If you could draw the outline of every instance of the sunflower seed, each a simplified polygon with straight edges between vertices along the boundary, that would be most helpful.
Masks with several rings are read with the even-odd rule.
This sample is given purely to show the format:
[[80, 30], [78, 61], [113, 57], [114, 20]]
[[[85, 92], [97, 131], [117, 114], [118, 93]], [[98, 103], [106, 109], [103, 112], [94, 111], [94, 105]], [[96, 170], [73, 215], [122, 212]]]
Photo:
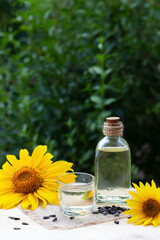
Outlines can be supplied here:
[[92, 214], [98, 214], [100, 212], [96, 211], [93, 211]]
[[114, 221], [115, 224], [119, 224], [119, 221], [117, 220]]
[[128, 208], [122, 207], [121, 209], [123, 212], [129, 210]]
[[105, 211], [101, 214], [106, 215], [108, 214], [108, 211]]
[[22, 228], [16, 227], [12, 228], [15, 230], [20, 230]]
[[47, 216], [44, 216], [43, 219], [49, 219], [51, 217]]
[[118, 217], [119, 215], [119, 213], [117, 211], [114, 215], [114, 217]]
[[56, 217], [52, 220], [53, 222], [57, 221], [57, 217]]
[[100, 208], [102, 209], [98, 209], [99, 214], [100, 213], [102, 213], [107, 210], [104, 208]]
[[117, 212], [118, 214], [122, 213], [122, 210], [118, 210]]
[[48, 216], [50, 217], [56, 217], [56, 215], [54, 214], [50, 215]]
[[29, 223], [23, 222], [22, 221], [22, 225], [29, 225]]
[[16, 217], [12, 218], [15, 220], [20, 220], [20, 218]]
[[70, 220], [72, 220], [76, 217], [72, 216], [71, 215]]

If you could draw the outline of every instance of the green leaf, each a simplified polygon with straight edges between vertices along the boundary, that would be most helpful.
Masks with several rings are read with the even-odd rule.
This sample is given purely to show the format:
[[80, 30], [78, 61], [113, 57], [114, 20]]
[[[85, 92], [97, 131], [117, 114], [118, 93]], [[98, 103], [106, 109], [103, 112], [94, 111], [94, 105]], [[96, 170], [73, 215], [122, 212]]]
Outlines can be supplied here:
[[116, 100], [115, 98], [108, 98], [110, 99], [105, 99], [104, 101], [104, 105], [109, 105], [117, 101]]
[[103, 69], [101, 67], [97, 66], [92, 66], [94, 67], [89, 68], [89, 72], [92, 74], [96, 74], [101, 75], [103, 74]]
[[101, 96], [94, 95], [92, 96], [90, 97], [92, 98], [90, 98], [92, 102], [93, 102], [97, 104], [101, 104], [102, 100], [100, 97]]

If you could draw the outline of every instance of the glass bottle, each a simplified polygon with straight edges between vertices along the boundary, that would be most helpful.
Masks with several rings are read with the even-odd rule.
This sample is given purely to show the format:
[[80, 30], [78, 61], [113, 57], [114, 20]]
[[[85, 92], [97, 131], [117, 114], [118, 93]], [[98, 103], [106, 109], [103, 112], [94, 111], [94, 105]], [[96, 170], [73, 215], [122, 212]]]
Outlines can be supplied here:
[[107, 117], [105, 124], [104, 122], [103, 133], [105, 136], [98, 144], [96, 148], [95, 157], [95, 176], [96, 180], [95, 191], [95, 196], [96, 202], [101, 203], [126, 203], [125, 200], [130, 198], [128, 192], [131, 185], [131, 158], [129, 146], [126, 141], [122, 138], [123, 132], [123, 125], [119, 117]]

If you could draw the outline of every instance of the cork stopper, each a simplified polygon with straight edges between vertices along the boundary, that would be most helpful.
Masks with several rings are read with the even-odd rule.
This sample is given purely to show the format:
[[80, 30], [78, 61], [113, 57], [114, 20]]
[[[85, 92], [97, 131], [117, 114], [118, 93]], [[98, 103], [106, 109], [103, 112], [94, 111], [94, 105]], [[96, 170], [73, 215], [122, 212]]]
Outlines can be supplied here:
[[119, 123], [120, 118], [118, 117], [110, 117], [106, 118], [107, 123]]
[[122, 136], [123, 134], [123, 125], [121, 121], [120, 123], [120, 118], [118, 117], [108, 117], [107, 119], [106, 117], [106, 122], [104, 124], [103, 130], [103, 134], [107, 136]]

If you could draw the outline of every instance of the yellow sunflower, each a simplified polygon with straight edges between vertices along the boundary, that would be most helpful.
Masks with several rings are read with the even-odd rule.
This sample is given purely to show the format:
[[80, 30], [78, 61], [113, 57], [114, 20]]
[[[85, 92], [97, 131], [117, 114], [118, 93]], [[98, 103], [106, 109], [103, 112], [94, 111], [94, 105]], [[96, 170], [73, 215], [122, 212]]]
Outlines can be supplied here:
[[135, 186], [136, 192], [129, 192], [133, 199], [129, 199], [127, 200], [127, 204], [130, 208], [129, 210], [124, 212], [124, 214], [128, 215], [132, 215], [132, 216], [128, 221], [128, 223], [135, 223], [135, 225], [152, 225], [156, 228], [160, 223], [160, 189], [156, 187], [156, 185], [153, 179], [150, 186], [148, 182], [144, 185], [140, 182], [138, 187], [137, 185], [133, 183], [134, 188]]
[[8, 161], [4, 163], [0, 172], [0, 208], [8, 209], [16, 206], [20, 203], [23, 209], [28, 209], [35, 210], [40, 204], [44, 208], [47, 203], [58, 204], [58, 200], [57, 185], [56, 180], [58, 176], [64, 173], [69, 170], [73, 171], [72, 167], [72, 163], [65, 161], [58, 161], [53, 163], [51, 160], [53, 158], [53, 154], [47, 153], [47, 146], [40, 145], [35, 148], [31, 156], [29, 156], [29, 152], [25, 149], [20, 150], [19, 156], [19, 160], [13, 155], [7, 155], [6, 157]]

